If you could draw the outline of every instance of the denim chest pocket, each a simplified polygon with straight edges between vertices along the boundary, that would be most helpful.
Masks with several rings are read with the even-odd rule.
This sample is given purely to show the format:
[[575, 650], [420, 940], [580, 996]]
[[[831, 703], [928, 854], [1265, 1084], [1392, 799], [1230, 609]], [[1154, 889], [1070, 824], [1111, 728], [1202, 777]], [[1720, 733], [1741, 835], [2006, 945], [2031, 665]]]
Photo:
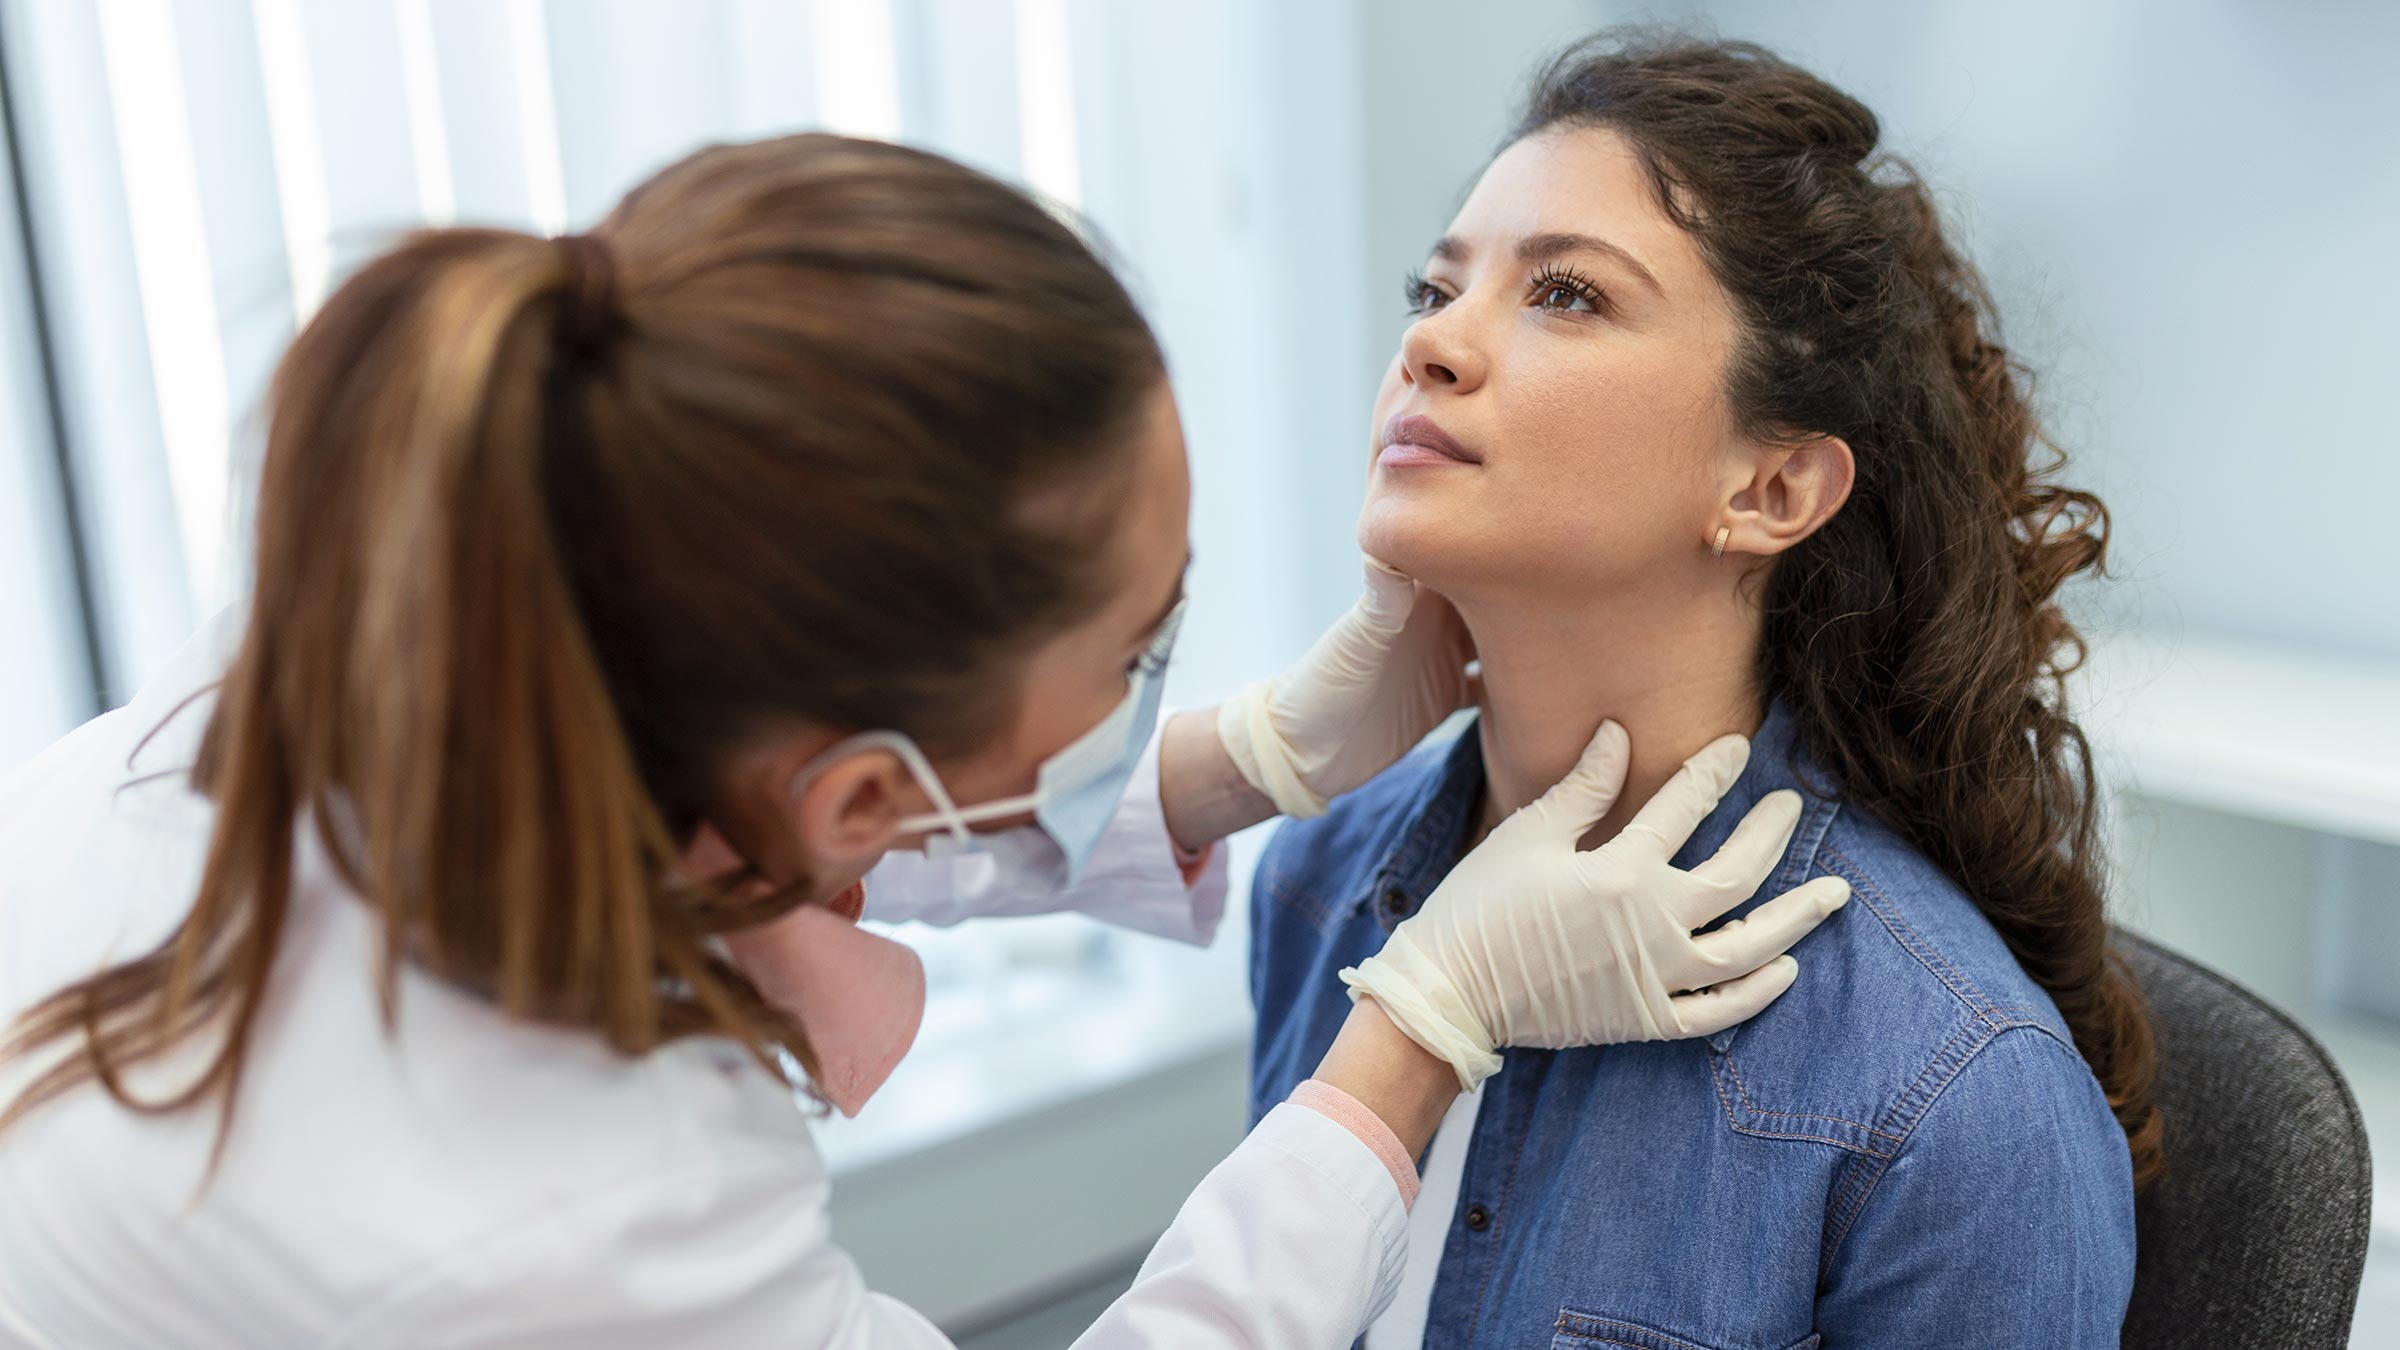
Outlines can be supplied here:
[[[1668, 1333], [1641, 1323], [1564, 1307], [1558, 1316], [1551, 1350], [1737, 1350], [1767, 1350], [1753, 1343], [1738, 1346], [1697, 1340]], [[1816, 1350], [1822, 1338], [1813, 1331], [1800, 1340], [1776, 1345], [1770, 1350]]]

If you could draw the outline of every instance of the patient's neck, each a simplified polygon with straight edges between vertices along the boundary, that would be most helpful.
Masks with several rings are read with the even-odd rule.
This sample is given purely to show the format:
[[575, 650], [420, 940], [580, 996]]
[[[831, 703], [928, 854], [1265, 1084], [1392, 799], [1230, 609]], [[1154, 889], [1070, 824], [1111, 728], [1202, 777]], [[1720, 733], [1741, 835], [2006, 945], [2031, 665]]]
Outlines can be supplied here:
[[1753, 671], [1762, 626], [1757, 611], [1731, 595], [1697, 600], [1687, 594], [1669, 601], [1625, 596], [1576, 609], [1562, 607], [1556, 598], [1479, 597], [1454, 600], [1476, 641], [1484, 689], [1479, 729], [1488, 782], [1479, 834], [1536, 798], [1571, 771], [1602, 719], [1614, 718], [1630, 736], [1631, 760], [1624, 787], [1611, 809], [1585, 838], [1587, 848], [1614, 837], [1689, 756], [1721, 734], [1754, 734], [1764, 712]]

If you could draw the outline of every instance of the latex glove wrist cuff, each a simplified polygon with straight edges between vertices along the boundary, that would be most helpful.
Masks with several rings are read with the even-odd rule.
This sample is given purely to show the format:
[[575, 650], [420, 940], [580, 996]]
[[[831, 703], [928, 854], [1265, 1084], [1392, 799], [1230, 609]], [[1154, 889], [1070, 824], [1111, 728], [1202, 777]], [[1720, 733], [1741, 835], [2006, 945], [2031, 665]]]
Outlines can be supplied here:
[[1370, 995], [1395, 1027], [1426, 1051], [1450, 1064], [1457, 1073], [1462, 1091], [1471, 1091], [1503, 1065], [1492, 1039], [1450, 978], [1421, 951], [1404, 928], [1394, 932], [1378, 955], [1338, 973], [1353, 1000]]
[[1296, 753], [1274, 727], [1270, 709], [1275, 682], [1271, 679], [1254, 682], [1219, 707], [1217, 727], [1219, 738], [1242, 777], [1271, 800], [1280, 813], [1296, 820], [1324, 815], [1330, 799], [1309, 787], [1295, 767]]

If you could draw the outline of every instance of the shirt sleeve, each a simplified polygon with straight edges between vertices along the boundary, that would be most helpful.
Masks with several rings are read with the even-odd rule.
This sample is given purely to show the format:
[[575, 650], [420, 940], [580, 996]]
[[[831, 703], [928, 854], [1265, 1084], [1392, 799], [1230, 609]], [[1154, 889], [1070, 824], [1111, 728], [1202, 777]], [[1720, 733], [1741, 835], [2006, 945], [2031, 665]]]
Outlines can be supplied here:
[[920, 922], [946, 927], [970, 919], [1075, 912], [1130, 930], [1200, 945], [1211, 942], [1224, 914], [1229, 885], [1223, 848], [1213, 848], [1197, 859], [1179, 853], [1164, 824], [1159, 781], [1160, 734], [1154, 734], [1082, 876], [1070, 887], [1060, 850], [1035, 828], [985, 835], [983, 852], [947, 857], [895, 852], [878, 865], [866, 879], [865, 918], [884, 923]]
[[2094, 1350], [2117, 1346], [2135, 1267], [2130, 1156], [2099, 1087], [2076, 1052], [2037, 1028], [2002, 1031], [1952, 1078], [1860, 1204], [1847, 1233], [1838, 1238], [1817, 1307], [1817, 1329], [1829, 1347], [1974, 1343], [1999, 1350]]
[[[343, 1350], [541, 1350], [564, 1345], [603, 1350], [941, 1350], [953, 1343], [924, 1316], [871, 1289], [828, 1231], [826, 1175], [813, 1150], [800, 1145], [785, 1157], [653, 1176], [558, 1207], [448, 1255], [364, 1312], [328, 1344]], [[1075, 1345], [1085, 1350], [1343, 1350], [1392, 1297], [1405, 1257], [1405, 1206], [1389, 1165], [1353, 1126], [1301, 1105], [1280, 1105], [1196, 1188], [1126, 1294]]]

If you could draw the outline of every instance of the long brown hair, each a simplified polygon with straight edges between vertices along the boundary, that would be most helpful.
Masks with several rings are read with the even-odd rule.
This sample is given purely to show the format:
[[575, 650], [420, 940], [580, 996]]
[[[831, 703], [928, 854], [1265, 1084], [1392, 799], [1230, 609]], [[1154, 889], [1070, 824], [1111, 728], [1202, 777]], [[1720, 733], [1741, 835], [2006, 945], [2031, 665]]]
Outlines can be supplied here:
[[[91, 1079], [133, 1110], [170, 1112], [216, 1096], [228, 1128], [246, 1051], [292, 905], [294, 842], [311, 829], [381, 921], [386, 1021], [402, 960], [486, 995], [512, 1015], [592, 1030], [627, 1055], [703, 1031], [733, 1037], [769, 1066], [779, 1048], [813, 1069], [807, 1036], [712, 949], [709, 936], [789, 909], [797, 886], [761, 904], [670, 878], [683, 842], [708, 810], [724, 759], [748, 738], [793, 725], [901, 729], [937, 757], [972, 747], [1016, 705], [1015, 660], [1102, 602], [1097, 517], [1116, 501], [1132, 429], [1164, 369], [1153, 337], [1120, 284], [1072, 231], [1014, 189], [940, 158], [889, 145], [815, 135], [702, 150], [635, 189], [591, 235], [559, 239], [455, 228], [414, 234], [345, 283], [297, 338], [271, 385], [252, 615], [209, 720], [193, 779], [216, 806], [204, 877], [188, 914], [162, 946], [52, 994], [14, 1026], [0, 1054], [73, 1046], [0, 1116], [1, 1125]], [[137, 1100], [122, 1075], [206, 1027], [223, 1032], [203, 1072], [171, 1095]], [[1059, 484], [1091, 505], [1061, 513]]]
[[2156, 1050], [2143, 999], [2109, 937], [2089, 747], [2066, 707], [2064, 679], [2083, 659], [2081, 640], [2054, 600], [2061, 583], [2104, 562], [2107, 514], [2099, 498], [2057, 481], [2064, 459], [2041, 432], [2027, 398], [2027, 372], [1997, 340], [1993, 308], [1981, 277], [1948, 241], [1930, 194], [1912, 169], [1879, 148], [1878, 119], [1854, 98], [1753, 44], [1618, 32], [1567, 49], [1542, 72], [1510, 142], [1555, 126], [1604, 126], [1624, 136], [1642, 158], [1667, 213], [1694, 236], [1741, 317], [1745, 336], [1728, 366], [1728, 399], [1748, 432], [1768, 440], [1839, 436], [1856, 455], [1856, 484], [1843, 510], [1774, 565], [1765, 582], [1761, 686], [1788, 701], [1807, 749], [1838, 778], [1843, 795], [1886, 821], [1963, 884], [2029, 974], [2050, 993], [2125, 1130], [2139, 1182], [2161, 1172], [2160, 1119], [2151, 1096]]

